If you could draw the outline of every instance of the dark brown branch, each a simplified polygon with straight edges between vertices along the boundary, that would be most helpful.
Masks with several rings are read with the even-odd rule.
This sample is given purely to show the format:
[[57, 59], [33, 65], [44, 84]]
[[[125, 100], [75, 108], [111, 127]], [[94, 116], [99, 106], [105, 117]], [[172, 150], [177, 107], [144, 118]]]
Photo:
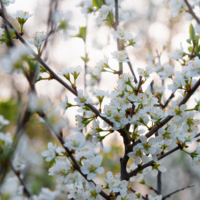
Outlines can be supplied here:
[[158, 194], [162, 194], [162, 182], [161, 178], [162, 174], [159, 170], [158, 172], [157, 179], [157, 190]]
[[191, 6], [188, 1], [189, 0], [184, 0], [186, 5], [187, 5], [188, 9], [189, 9], [189, 13], [194, 17], [198, 24], [200, 24], [200, 20], [199, 19], [194, 12]]
[[181, 189], [179, 189], [171, 193], [164, 196], [163, 196], [162, 200], [164, 200], [171, 197], [171, 195], [172, 195], [178, 192], [186, 189], [194, 186], [195, 185], [190, 185]]
[[10, 162], [10, 167], [11, 165], [12, 170], [18, 178], [21, 184], [22, 186], [23, 184], [23, 189], [27, 196], [28, 197], [30, 198], [32, 196], [30, 192], [26, 186], [25, 182], [24, 181], [20, 176], [20, 172], [19, 174], [14, 168], [11, 162], [12, 161], [8, 161]]
[[[134, 193], [135, 193], [138, 192], [130, 187], [126, 187]], [[147, 200], [147, 198], [142, 195], [142, 199]]]
[[166, 108], [170, 101], [175, 97], [174, 93], [172, 93], [165, 103], [166, 104], [162, 105], [162, 108]]
[[151, 186], [149, 186], [148, 189], [153, 191], [157, 194], [159, 194], [159, 192]]
[[[134, 77], [134, 82], [137, 84], [138, 83], [137, 78], [133, 70], [133, 68], [131, 62], [129, 62], [131, 61], [127, 62], [128, 65], [132, 74]], [[127, 58], [130, 60], [129, 57]]]

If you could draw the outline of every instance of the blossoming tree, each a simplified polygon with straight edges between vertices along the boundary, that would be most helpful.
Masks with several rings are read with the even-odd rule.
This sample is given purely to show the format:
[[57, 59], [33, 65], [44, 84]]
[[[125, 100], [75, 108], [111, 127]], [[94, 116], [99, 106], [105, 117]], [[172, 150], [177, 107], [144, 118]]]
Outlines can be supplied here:
[[[98, 84], [98, 78], [106, 73], [111, 73], [118, 77], [115, 89], [111, 92], [97, 89], [86, 92], [87, 87], [86, 74], [89, 74], [87, 67], [89, 59], [87, 54], [83, 57], [85, 78], [85, 91], [80, 89], [77, 81], [83, 70], [83, 66], [69, 67], [63, 68], [61, 72], [54, 71], [49, 66], [49, 60], [43, 61], [43, 53], [51, 35], [60, 32], [66, 36], [69, 29], [75, 29], [70, 25], [71, 13], [61, 13], [57, 8], [58, 1], [52, 0], [52, 14], [50, 19], [51, 27], [50, 32], [36, 32], [28, 40], [24, 35], [24, 27], [27, 20], [33, 15], [26, 11], [18, 10], [11, 16], [18, 21], [20, 28], [19, 33], [8, 19], [6, 8], [11, 4], [18, 3], [13, 0], [0, 0], [1, 5], [0, 12], [3, 25], [0, 29], [0, 41], [8, 46], [8, 52], [1, 57], [1, 66], [6, 73], [11, 74], [16, 72], [24, 75], [28, 82], [30, 88], [27, 104], [19, 117], [15, 133], [6, 133], [0, 132], [0, 186], [1, 200], [22, 200], [26, 199], [33, 200], [73, 199], [78, 200], [110, 199], [123, 200], [138, 200], [142, 199], [151, 200], [163, 200], [168, 198], [173, 194], [190, 186], [185, 187], [168, 194], [162, 194], [162, 187], [161, 174], [167, 171], [163, 158], [170, 156], [176, 151], [180, 150], [191, 156], [191, 164], [198, 165], [200, 160], [200, 148], [199, 144], [193, 152], [188, 151], [188, 145], [199, 140], [198, 130], [200, 121], [193, 116], [200, 111], [200, 101], [196, 98], [194, 107], [187, 107], [187, 102], [197, 90], [200, 84], [200, 58], [198, 41], [200, 37], [200, 21], [193, 9], [198, 6], [198, 1], [178, 0], [169, 0], [168, 5], [173, 17], [178, 17], [179, 13], [186, 11], [190, 13], [197, 23], [195, 27], [191, 24], [188, 28], [189, 36], [186, 41], [189, 45], [189, 53], [185, 51], [182, 45], [168, 54], [169, 62], [161, 64], [160, 54], [157, 62], [152, 56], [147, 67], [135, 70], [131, 63], [127, 48], [141, 48], [140, 36], [133, 34], [123, 26], [123, 22], [127, 20], [129, 14], [123, 11], [121, 6], [122, 0], [85, 0], [79, 5], [86, 16], [92, 13], [97, 25], [105, 24], [113, 29], [111, 33], [117, 45], [116, 51], [110, 53], [118, 64], [118, 71], [108, 62], [110, 58], [106, 57], [98, 62], [90, 74], [93, 84]], [[39, 120], [47, 126], [57, 138], [59, 142], [46, 144], [48, 149], [40, 153], [49, 164], [49, 176], [53, 176], [59, 185], [55, 191], [43, 187], [38, 195], [33, 194], [26, 184], [22, 172], [26, 165], [14, 153], [33, 113], [37, 114]], [[119, 161], [120, 173], [115, 173], [111, 171], [106, 171], [102, 165], [103, 158], [102, 153], [104, 149], [103, 144], [108, 136], [113, 134], [118, 131], [123, 141], [123, 155]], [[74, 104], [70, 102], [67, 95], [60, 105], [62, 112], [54, 106], [48, 97], [37, 95], [35, 84], [46, 79], [50, 80], [54, 79], [74, 95]], [[145, 177], [148, 173], [152, 175], [157, 183], [157, 189], [151, 188], [156, 194], [143, 194], [130, 186], [131, 182], [136, 181], [145, 184]], [[78, 107], [79, 114], [75, 115], [76, 125], [65, 138], [63, 135], [63, 129], [66, 125], [66, 121], [62, 116], [67, 110], [74, 106]], [[151, 73], [156, 73], [162, 81], [162, 85], [156, 85], [151, 79]], [[81, 27], [78, 36], [86, 42], [86, 27]], [[0, 114], [0, 130], [10, 122]], [[176, 71], [170, 60], [181, 63], [181, 69]], [[162, 95], [167, 87], [171, 92], [170, 97], [165, 100]], [[173, 99], [177, 91], [182, 97], [180, 103]], [[6, 174], [10, 168], [16, 176], [6, 178]], [[124, 73], [125, 62], [129, 67], [130, 73]], [[163, 84], [167, 79], [171, 79], [171, 84]], [[104, 103], [106, 97], [110, 97], [110, 103]], [[19, 39], [22, 45], [15, 45]], [[48, 74], [48, 78], [43, 77], [44, 73]], [[106, 173], [105, 178], [100, 174]], [[97, 175], [103, 179], [96, 179]], [[131, 161], [131, 165], [127, 164]]]

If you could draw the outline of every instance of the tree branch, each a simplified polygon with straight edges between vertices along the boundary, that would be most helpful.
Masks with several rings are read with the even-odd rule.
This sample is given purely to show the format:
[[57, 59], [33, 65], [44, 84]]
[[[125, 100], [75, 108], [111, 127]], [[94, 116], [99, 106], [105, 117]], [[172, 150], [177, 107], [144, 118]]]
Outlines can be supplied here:
[[162, 174], [159, 170], [158, 172], [157, 179], [157, 190], [158, 194], [162, 194], [162, 182], [161, 178]]
[[30, 192], [26, 186], [25, 182], [24, 181], [20, 176], [20, 172], [19, 174], [14, 168], [10, 160], [9, 160], [11, 168], [12, 168], [12, 170], [18, 178], [21, 184], [22, 186], [23, 184], [23, 189], [27, 196], [27, 197], [31, 198], [31, 196], [32, 196]]
[[[138, 192], [130, 187], [126, 187], [134, 193], [135, 193]], [[148, 200], [146, 197], [142, 196], [142, 199], [147, 200]]]
[[199, 19], [194, 12], [190, 4], [189, 4], [188, 0], [184, 0], [184, 1], [187, 6], [189, 10], [189, 13], [194, 17], [198, 24], [200, 24], [200, 20]]
[[162, 200], [164, 200], [171, 197], [171, 195], [172, 195], [178, 192], [186, 189], [194, 186], [195, 185], [190, 185], [181, 189], [179, 189], [171, 193], [164, 196], [163, 196]]
[[[129, 62], [131, 61], [127, 62], [128, 65], [132, 74], [134, 77], [134, 82], [137, 84], [138, 83], [137, 78], [133, 70], [133, 68], [131, 62]], [[127, 58], [130, 60], [129, 57]]]

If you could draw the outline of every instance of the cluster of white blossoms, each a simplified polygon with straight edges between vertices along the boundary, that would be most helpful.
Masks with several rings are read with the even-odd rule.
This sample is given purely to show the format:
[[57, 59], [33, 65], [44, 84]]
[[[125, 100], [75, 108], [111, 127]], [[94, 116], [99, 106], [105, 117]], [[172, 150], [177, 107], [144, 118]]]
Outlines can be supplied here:
[[74, 198], [72, 199], [89, 200], [102, 200], [102, 197], [98, 194], [101, 192], [102, 188], [103, 187], [99, 184], [96, 185], [96, 186], [92, 183], [88, 182], [90, 183], [84, 185], [84, 188], [83, 185], [80, 185], [74, 186], [70, 188], [68, 198], [70, 199]]

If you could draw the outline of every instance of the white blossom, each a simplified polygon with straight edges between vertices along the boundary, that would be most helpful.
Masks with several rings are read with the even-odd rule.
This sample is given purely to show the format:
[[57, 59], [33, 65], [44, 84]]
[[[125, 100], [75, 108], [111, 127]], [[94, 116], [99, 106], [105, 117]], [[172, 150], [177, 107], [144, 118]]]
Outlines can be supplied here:
[[76, 134], [72, 136], [70, 135], [65, 138], [65, 141], [64, 146], [70, 149], [71, 151], [71, 149], [75, 150], [79, 149], [83, 147], [85, 143], [85, 138], [83, 134], [84, 133], [76, 133]]
[[59, 153], [64, 152], [64, 149], [60, 147], [57, 147], [57, 146], [56, 142], [54, 146], [52, 142], [49, 142], [48, 145], [48, 150], [43, 151], [41, 154], [43, 157], [47, 157], [44, 159], [48, 162], [52, 160], [52, 159], [56, 157], [56, 153]]
[[141, 46], [142, 45], [138, 44], [139, 39], [140, 41], [140, 37], [138, 34], [136, 37], [132, 37], [134, 36], [130, 33], [128, 33], [125, 38], [125, 40], [129, 41], [128, 42], [128, 46], [132, 46], [136, 48], [140, 48]]
[[67, 183], [70, 176], [70, 174], [74, 172], [75, 171], [71, 169], [72, 166], [68, 159], [67, 158], [64, 160], [60, 160], [56, 159], [56, 163], [54, 163], [54, 164], [49, 170], [49, 175], [52, 176], [56, 176], [56, 181], [59, 183]]
[[116, 51], [112, 53], [113, 57], [114, 58], [118, 60], [118, 62], [129, 62], [128, 55], [126, 51], [127, 50], [122, 50], [124, 51]]
[[100, 167], [103, 157], [102, 155], [98, 155], [90, 159], [84, 160], [83, 161], [83, 166], [81, 167], [81, 171], [83, 174], [87, 174], [87, 179], [90, 180], [94, 178], [96, 174], [97, 171], [100, 174], [104, 173], [104, 168], [102, 167]]
[[179, 11], [182, 6], [184, 2], [184, 0], [170, 0], [169, 2], [169, 6], [171, 10], [171, 13], [174, 18], [178, 16]]
[[110, 189], [114, 192], [121, 192], [119, 193], [123, 196], [127, 194], [127, 189], [128, 181], [125, 180], [121, 181], [120, 178], [120, 174], [116, 174], [116, 175], [109, 171], [108, 171], [106, 175], [107, 177], [108, 178], [104, 180], [108, 183]]
[[18, 46], [11, 48], [8, 55], [2, 56], [1, 59], [2, 66], [5, 71], [5, 72], [9, 73], [13, 73], [15, 71], [20, 72], [22, 69], [24, 60], [28, 58], [28, 57], [31, 52], [30, 48], [26, 47], [21, 45], [22, 46]]
[[1, 114], [0, 117], [0, 128], [2, 128], [4, 126], [9, 124], [9, 121], [5, 119], [4, 118]]
[[83, 94], [83, 90], [81, 89], [79, 90], [78, 91], [78, 96], [75, 98], [74, 99], [77, 103], [79, 106], [83, 106], [84, 104], [88, 104], [92, 102], [87, 93]]
[[3, 141], [4, 143], [4, 145], [10, 145], [14, 142], [13, 141], [11, 134], [9, 132], [5, 133], [0, 132], [0, 141]]
[[98, 16], [96, 20], [97, 24], [101, 24], [103, 20], [104, 21], [107, 17], [108, 13], [111, 11], [114, 6], [114, 3], [110, 4], [109, 6], [109, 4], [105, 5], [102, 5], [100, 9], [98, 11]]
[[32, 35], [30, 39], [27, 41], [31, 44], [34, 45], [38, 48], [42, 45], [44, 41], [47, 37], [47, 35], [43, 32], [36, 32], [36, 33]]
[[173, 67], [168, 63], [164, 63], [162, 67], [162, 69], [159, 73], [158, 71], [158, 75], [160, 75], [161, 79], [164, 80], [169, 77], [172, 76], [172, 75], [174, 71], [174, 67]]
[[29, 18], [34, 15], [32, 14], [28, 14], [30, 13], [22, 10], [18, 10], [17, 12], [16, 10], [16, 13], [12, 15], [12, 17], [17, 19], [18, 20], [24, 20], [24, 22]]
[[[177, 49], [168, 54], [168, 56], [169, 58], [177, 60], [182, 58], [183, 54], [183, 50], [182, 43], [180, 43], [180, 49], [177, 48]], [[175, 0], [171, 0], [173, 1]]]
[[116, 40], [117, 38], [121, 39], [125, 39], [127, 36], [127, 35], [130, 31], [130, 29], [129, 29], [125, 31], [123, 27], [119, 25], [117, 27], [117, 31], [113, 31], [112, 34]]
[[22, 157], [18, 154], [16, 154], [13, 161], [13, 166], [15, 170], [20, 170], [20, 171], [24, 169], [26, 167], [25, 162]]

